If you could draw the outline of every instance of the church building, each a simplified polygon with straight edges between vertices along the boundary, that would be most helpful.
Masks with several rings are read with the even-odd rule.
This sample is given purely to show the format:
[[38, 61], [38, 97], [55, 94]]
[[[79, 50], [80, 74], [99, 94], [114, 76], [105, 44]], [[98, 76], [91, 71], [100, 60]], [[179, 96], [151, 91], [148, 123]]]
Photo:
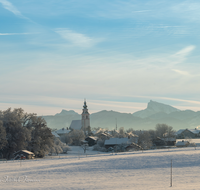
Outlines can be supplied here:
[[80, 130], [82, 129], [85, 133], [87, 133], [85, 132], [90, 130], [90, 115], [87, 108], [86, 100], [85, 99], [84, 103], [81, 116], [82, 116], [81, 120], [74, 120], [72, 121], [70, 127], [68, 127], [72, 130]]

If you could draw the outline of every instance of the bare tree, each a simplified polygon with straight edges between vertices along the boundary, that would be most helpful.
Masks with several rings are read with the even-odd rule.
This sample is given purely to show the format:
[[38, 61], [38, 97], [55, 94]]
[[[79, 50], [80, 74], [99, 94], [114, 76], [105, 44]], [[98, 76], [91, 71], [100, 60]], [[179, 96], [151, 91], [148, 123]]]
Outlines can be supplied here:
[[121, 138], [127, 137], [126, 136], [125, 132], [124, 127], [120, 127], [119, 129], [119, 133], [118, 137]]
[[144, 149], [149, 149], [152, 145], [152, 143], [150, 135], [148, 131], [141, 131], [139, 135], [138, 134], [139, 138], [138, 141], [138, 145], [139, 145]]
[[72, 143], [70, 144], [74, 145], [79, 146], [81, 145], [81, 141], [85, 139], [85, 135], [83, 131], [81, 130], [74, 130], [68, 134], [68, 137], [71, 139]]
[[154, 130], [150, 130], [147, 132], [149, 132], [151, 139], [155, 139], [157, 136], [156, 131]]
[[81, 147], [84, 151], [85, 154], [87, 149], [88, 150], [89, 147], [87, 143], [85, 143], [81, 145]]
[[161, 138], [166, 137], [174, 137], [175, 133], [176, 132], [172, 129], [174, 128], [165, 124], [157, 124], [156, 127], [156, 135]]

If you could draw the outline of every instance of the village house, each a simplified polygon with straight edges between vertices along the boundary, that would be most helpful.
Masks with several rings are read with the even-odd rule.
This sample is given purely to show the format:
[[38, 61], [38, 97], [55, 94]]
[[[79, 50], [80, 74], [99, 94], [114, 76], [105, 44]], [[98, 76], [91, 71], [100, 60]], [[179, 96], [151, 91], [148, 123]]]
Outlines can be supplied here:
[[194, 128], [196, 129], [181, 129], [176, 132], [176, 138], [180, 139], [193, 138], [200, 138], [200, 130], [197, 129], [199, 128]]
[[125, 145], [130, 145], [131, 143], [130, 139], [126, 137], [127, 138], [111, 138], [107, 140], [106, 139], [104, 144], [105, 148], [113, 147], [118, 145], [127, 144]]
[[54, 131], [52, 131], [52, 135], [56, 138], [60, 138], [60, 136]]
[[60, 137], [64, 135], [70, 133], [68, 132], [72, 131], [67, 128], [65, 128], [67, 129], [64, 128], [60, 129], [56, 131], [55, 130], [56, 134], [54, 134], [55, 137], [57, 133]]
[[96, 144], [98, 139], [98, 137], [91, 136], [87, 136], [89, 137], [85, 138], [85, 141], [87, 141], [87, 144], [90, 146], [92, 146]]
[[138, 135], [134, 134], [131, 132], [127, 133], [126, 132], [126, 136], [128, 137], [129, 140], [130, 138], [130, 141], [136, 143], [137, 144], [138, 143], [138, 139], [139, 139]]
[[93, 135], [99, 138], [99, 139], [106, 140], [112, 137], [112, 135], [111, 135], [104, 129], [100, 128], [100, 129], [96, 131], [92, 131]]
[[167, 137], [163, 138], [157, 137], [153, 139], [152, 142], [154, 146], [175, 146], [176, 142], [176, 138], [172, 137]]
[[177, 141], [176, 146], [179, 147], [185, 147], [189, 146], [190, 142], [189, 144], [189, 141], [181, 140], [182, 141]]
[[166, 137], [161, 139], [164, 140], [166, 146], [175, 146], [176, 142], [176, 138], [172, 137]]
[[14, 159], [20, 159], [25, 157], [27, 159], [33, 159], [35, 157], [34, 153], [31, 152], [27, 150], [20, 150], [14, 153]]
[[104, 145], [106, 149], [109, 149], [117, 147], [121, 147], [122, 149], [118, 151], [122, 151], [123, 148], [123, 151], [135, 150], [139, 150], [142, 149], [140, 146], [130, 140], [131, 139], [127, 137], [125, 138], [110, 138], [109, 140], [105, 140], [105, 141]]

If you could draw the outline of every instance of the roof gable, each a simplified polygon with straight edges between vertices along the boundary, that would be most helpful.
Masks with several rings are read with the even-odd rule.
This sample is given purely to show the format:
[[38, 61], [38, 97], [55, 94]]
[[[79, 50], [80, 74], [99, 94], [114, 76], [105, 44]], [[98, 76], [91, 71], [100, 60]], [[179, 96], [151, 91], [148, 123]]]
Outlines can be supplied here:
[[[65, 134], [70, 132], [70, 130], [63, 128], [58, 130], [55, 132], [58, 134]], [[53, 135], [54, 135], [54, 134], [53, 133]]]
[[82, 126], [81, 120], [72, 120], [70, 127], [69, 126], [70, 129], [79, 130], [83, 127]]

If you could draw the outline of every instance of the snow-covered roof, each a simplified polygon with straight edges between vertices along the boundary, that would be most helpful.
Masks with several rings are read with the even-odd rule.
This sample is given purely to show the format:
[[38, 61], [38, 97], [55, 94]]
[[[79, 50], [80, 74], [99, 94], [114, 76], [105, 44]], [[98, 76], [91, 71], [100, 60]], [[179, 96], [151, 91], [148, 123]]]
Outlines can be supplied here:
[[113, 136], [105, 131], [106, 132], [102, 133], [104, 135], [108, 137], [112, 137]]
[[107, 131], [104, 129], [101, 128], [95, 132], [92, 133], [96, 136], [102, 135], [108, 137], [112, 137], [111, 133], [113, 133], [111, 131]]
[[183, 141], [178, 141], [176, 144], [176, 146], [185, 146], [190, 143], [187, 141], [181, 140]]
[[119, 134], [119, 131], [117, 130], [110, 130], [105, 132], [110, 135]]
[[104, 133], [105, 129], [99, 128], [101, 129], [98, 129], [97, 131], [93, 131], [92, 130], [93, 134], [97, 135], [98, 134]]
[[186, 130], [187, 129], [181, 129], [179, 130], [174, 134], [179, 135], [182, 133], [182, 132]]
[[166, 137], [168, 138], [161, 138], [162, 140], [167, 141], [176, 141], [176, 138], [170, 137]]
[[196, 129], [190, 129], [188, 130], [195, 134], [198, 134], [200, 131], [200, 130]]
[[52, 135], [53, 135], [58, 138], [61, 137], [54, 131], [53, 130]]
[[72, 120], [70, 127], [69, 126], [70, 129], [79, 130], [83, 127], [82, 126], [81, 120]]
[[134, 134], [131, 132], [127, 133], [125, 133], [129, 136], [134, 137], [138, 137], [138, 135]]
[[95, 130], [94, 130], [90, 132], [93, 132], [91, 133], [95, 135], [97, 131]]
[[66, 134], [70, 132], [70, 130], [63, 128], [61, 129], [60, 129], [56, 131], [55, 132], [59, 135]]
[[105, 145], [113, 145], [126, 144], [130, 144], [131, 143], [129, 139], [127, 138], [110, 138], [109, 140], [105, 140], [104, 146]]
[[89, 136], [85, 139], [90, 138], [96, 141], [97, 139], [98, 141], [98, 137], [90, 136]]
[[20, 150], [15, 153], [16, 154], [19, 152], [24, 152], [25, 153], [34, 155], [34, 153], [27, 150]]
[[193, 134], [197, 134], [200, 133], [200, 130], [196, 129], [181, 129], [177, 131], [176, 134], [176, 135], [180, 135], [183, 131], [187, 130], [193, 133]]

